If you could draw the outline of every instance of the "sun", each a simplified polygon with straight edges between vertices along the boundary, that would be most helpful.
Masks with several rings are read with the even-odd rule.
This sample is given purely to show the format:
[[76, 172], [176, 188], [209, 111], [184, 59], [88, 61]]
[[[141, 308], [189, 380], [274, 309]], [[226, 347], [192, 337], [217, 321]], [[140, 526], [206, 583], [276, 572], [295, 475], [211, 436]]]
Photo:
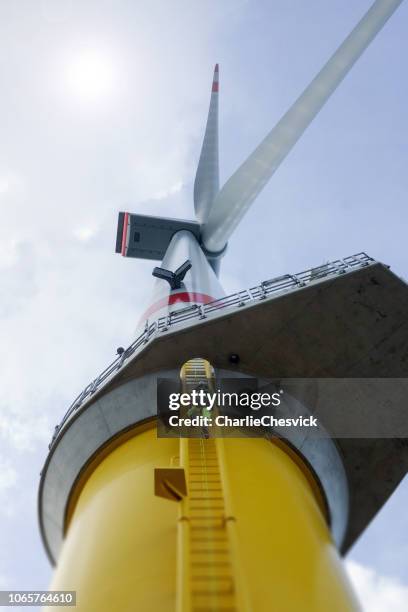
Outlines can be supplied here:
[[105, 100], [113, 95], [115, 88], [115, 71], [112, 58], [100, 51], [91, 49], [82, 51], [68, 62], [66, 74], [68, 88], [73, 96], [77, 98], [79, 101], [87, 103], [98, 102]]

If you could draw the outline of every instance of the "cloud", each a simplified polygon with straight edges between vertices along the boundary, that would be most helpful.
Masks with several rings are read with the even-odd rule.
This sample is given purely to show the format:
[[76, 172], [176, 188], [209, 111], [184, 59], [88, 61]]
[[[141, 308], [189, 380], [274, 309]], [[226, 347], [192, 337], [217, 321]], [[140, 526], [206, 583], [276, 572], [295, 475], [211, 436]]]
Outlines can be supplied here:
[[346, 564], [346, 568], [353, 584], [356, 592], [365, 612], [405, 612], [408, 608], [408, 586], [403, 585], [401, 582], [391, 577], [381, 575], [373, 569], [350, 560]]
[[80, 241], [85, 242], [89, 240], [94, 237], [97, 231], [98, 230], [94, 227], [86, 226], [83, 226], [76, 228], [73, 232], [74, 237]]
[[[26, 406], [16, 408], [11, 405], [0, 403], [0, 438], [12, 448], [18, 451], [32, 451], [39, 445], [46, 446], [51, 428], [50, 420], [43, 414], [29, 414], [26, 409]], [[0, 477], [0, 491], [5, 488], [3, 483], [12, 483], [12, 478], [14, 473], [11, 469]], [[0, 470], [3, 468], [0, 463]]]
[[5, 590], [10, 583], [8, 577], [4, 574], [1, 573], [0, 576], [0, 589]]
[[14, 468], [8, 463], [0, 459], [0, 493], [1, 493], [15, 486], [17, 479], [17, 474]]
[[5, 201], [6, 197], [14, 196], [22, 192], [22, 187], [23, 187], [21, 178], [16, 173], [8, 171], [4, 171], [4, 168], [0, 172], [0, 202]]
[[[0, 243], [0, 269], [5, 268], [9, 268], [13, 266], [17, 263], [19, 257], [18, 250], [19, 245], [16, 238], [11, 238], [7, 240], [2, 240]], [[0, 188], [1, 190], [1, 183]]]
[[[11, 516], [14, 510], [13, 497], [9, 491], [15, 489], [18, 481], [17, 470], [9, 462], [0, 458], [0, 514], [7, 516]], [[0, 575], [0, 587], [1, 585], [1, 573]]]
[[154, 193], [151, 197], [151, 199], [159, 200], [166, 199], [170, 196], [176, 193], [180, 192], [183, 186], [183, 181], [179, 180], [169, 187], [158, 191]]

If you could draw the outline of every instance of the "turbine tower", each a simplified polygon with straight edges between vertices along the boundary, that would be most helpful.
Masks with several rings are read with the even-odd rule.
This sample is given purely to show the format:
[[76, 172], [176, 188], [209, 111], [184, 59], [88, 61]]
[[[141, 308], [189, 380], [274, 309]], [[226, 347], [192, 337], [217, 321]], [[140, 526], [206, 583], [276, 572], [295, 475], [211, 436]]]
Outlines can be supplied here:
[[[219, 280], [220, 264], [234, 229], [295, 143], [402, 0], [377, 0], [290, 109], [220, 190], [219, 182], [218, 145], [219, 66], [215, 66], [208, 117], [194, 185], [195, 220], [161, 218], [125, 212], [119, 214], [116, 249], [122, 256], [162, 261], [153, 271], [154, 283], [150, 303], [141, 321], [137, 337], [75, 400], [54, 433], [40, 482], [39, 514], [42, 537], [51, 562], [57, 565], [51, 589], [77, 590], [77, 608], [82, 612], [113, 610], [288, 612], [350, 611], [360, 609], [342, 569], [341, 555], [346, 553], [398, 485], [408, 469], [407, 442], [377, 433], [363, 440], [360, 415], [383, 421], [384, 390], [374, 381], [391, 376], [399, 380], [388, 403], [390, 420], [399, 412], [398, 396], [406, 394], [406, 365], [408, 286], [385, 266], [362, 253], [296, 275], [287, 274], [227, 297]], [[177, 380], [185, 393], [198, 385], [213, 391], [218, 378], [255, 377], [263, 380], [263, 390], [276, 390], [276, 380], [297, 379], [288, 392], [285, 407], [291, 414], [318, 413], [320, 436], [311, 436], [304, 430], [268, 431], [261, 437], [157, 437], [157, 379]], [[344, 403], [340, 425], [334, 421], [339, 397], [326, 382], [334, 378], [344, 380], [348, 412]]]

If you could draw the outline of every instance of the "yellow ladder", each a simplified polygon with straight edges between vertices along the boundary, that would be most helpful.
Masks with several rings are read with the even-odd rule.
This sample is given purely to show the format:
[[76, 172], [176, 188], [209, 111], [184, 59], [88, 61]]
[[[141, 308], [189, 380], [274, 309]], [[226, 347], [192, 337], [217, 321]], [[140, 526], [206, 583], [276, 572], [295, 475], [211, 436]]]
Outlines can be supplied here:
[[[180, 466], [185, 470], [187, 489], [187, 494], [180, 502], [178, 545], [178, 565], [177, 612], [245, 612], [250, 609], [245, 603], [243, 595], [243, 584], [238, 565], [238, 557], [236, 547], [235, 518], [229, 506], [222, 439], [198, 437], [180, 439]], [[181, 373], [183, 392], [188, 392], [198, 385], [206, 383], [208, 390], [213, 390], [214, 373], [210, 364], [203, 359], [193, 359], [183, 366]]]

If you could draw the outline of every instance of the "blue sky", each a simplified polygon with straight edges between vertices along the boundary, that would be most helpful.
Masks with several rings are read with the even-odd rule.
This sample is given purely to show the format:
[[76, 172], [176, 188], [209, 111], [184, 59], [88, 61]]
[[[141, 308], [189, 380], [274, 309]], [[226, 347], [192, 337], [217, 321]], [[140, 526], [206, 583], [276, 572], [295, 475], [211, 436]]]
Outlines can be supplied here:
[[[220, 62], [220, 144], [221, 182], [225, 181], [279, 119], [371, 4], [369, 0], [276, 0], [260, 1], [226, 0], [218, 2], [95, 0], [3, 0], [0, 4], [0, 74], [2, 89], [0, 100], [0, 307], [2, 392], [0, 406], [0, 588], [46, 588], [51, 574], [37, 531], [36, 498], [39, 474], [53, 429], [76, 394], [113, 358], [116, 346], [129, 344], [151, 283], [151, 263], [123, 259], [113, 253], [118, 210], [189, 218], [193, 215], [192, 190], [208, 106], [213, 64]], [[254, 285], [262, 280], [362, 251], [391, 266], [393, 272], [408, 279], [407, 232], [407, 92], [406, 79], [408, 7], [404, 2], [340, 87], [271, 180], [231, 239], [220, 277], [228, 292]], [[408, 608], [408, 485], [405, 481], [351, 552], [351, 569], [369, 609], [397, 612]]]

